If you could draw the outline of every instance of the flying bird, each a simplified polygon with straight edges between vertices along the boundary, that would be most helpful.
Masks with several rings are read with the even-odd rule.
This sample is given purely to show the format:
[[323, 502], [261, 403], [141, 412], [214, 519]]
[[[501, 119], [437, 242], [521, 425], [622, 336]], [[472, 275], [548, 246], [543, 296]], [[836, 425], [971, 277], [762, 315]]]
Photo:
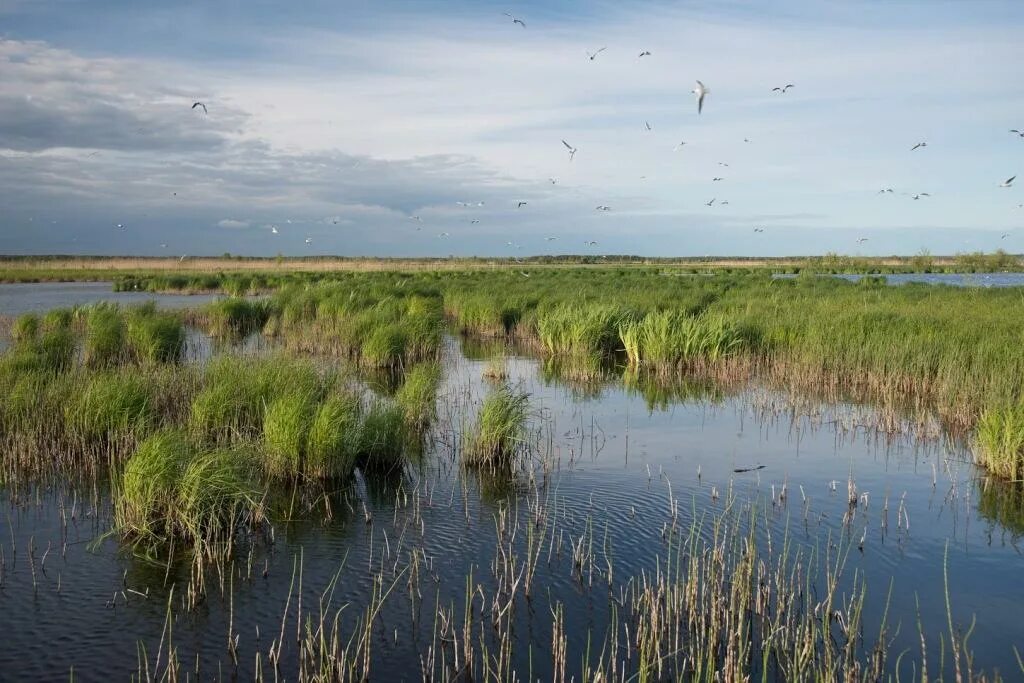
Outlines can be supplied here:
[[747, 137], [743, 138], [743, 142], [745, 143], [749, 143], [751, 142]]
[[718, 203], [723, 206], [725, 205], [729, 205], [729, 201], [728, 200], [724, 200]]
[[417, 215], [411, 215], [409, 218], [416, 221], [420, 222], [423, 220]]
[[729, 164], [724, 162], [717, 162], [719, 166], [725, 167], [729, 167]]
[[926, 142], [923, 141], [916, 144], [912, 147], [910, 151], [913, 151], [919, 148], [922, 148], [927, 146]]
[[481, 220], [477, 219], [473, 219], [469, 222], [472, 224], [479, 224]]
[[652, 127], [650, 123], [645, 121], [645, 126], [647, 131], [651, 131], [652, 129]]
[[528, 202], [526, 201], [519, 201], [517, 204], [517, 209], [528, 204]]
[[192, 104], [191, 109], [197, 109], [195, 108], [200, 107], [204, 110], [204, 114], [208, 114], [208, 111], [206, 106], [203, 102], [197, 101]]
[[857, 239], [857, 241], [858, 244], [868, 241], [868, 238], [861, 238]]
[[116, 223], [116, 228], [119, 229], [123, 230], [124, 229], [124, 225], [122, 223], [118, 223], [117, 225]]
[[443, 233], [439, 233], [438, 236], [440, 238], [444, 238], [450, 236], [450, 233], [446, 232], [441, 232]]
[[597, 241], [596, 241], [590, 240], [592, 241], [585, 241], [585, 244], [589, 246], [595, 246], [598, 244]]
[[549, 179], [550, 184], [555, 185], [556, 185], [558, 181], [557, 178], [551, 177], [549, 177], [548, 181]]
[[723, 178], [721, 177], [713, 177], [712, 181], [715, 182], [723, 180]]
[[1013, 133], [1018, 135], [1019, 137], [1024, 138], [1024, 131], [1023, 131], [1016, 129], [1010, 129], [1009, 132]]
[[878, 194], [890, 193], [892, 193], [895, 191], [890, 187], [888, 188], [879, 189]]
[[1010, 234], [1008, 233], [1003, 233], [1000, 238], [1000, 239], [1004, 239], [1010, 236]]
[[705, 97], [710, 91], [706, 87], [700, 80], [697, 80], [695, 88], [691, 92], [695, 94], [698, 106], [698, 114], [702, 113], [702, 108]]
[[594, 61], [599, 54], [607, 49], [605, 46], [592, 53], [587, 52], [588, 57], [590, 61]]
[[270, 227], [272, 234], [278, 234], [278, 229], [276, 226], [272, 225]]
[[307, 237], [306, 239], [305, 237], [305, 244], [309, 245], [310, 244], [312, 243], [312, 239]]
[[1012, 176], [1000, 184], [1000, 187], [1007, 188], [1011, 187], [1014, 180], [1015, 180], [1016, 176]]
[[513, 20], [513, 24], [519, 24], [524, 28], [526, 27], [525, 23], [521, 20], [517, 18], [510, 13], [507, 12], [503, 14]]
[[758, 227], [756, 227], [752, 230], [756, 233], [762, 233], [764, 232], [764, 228]]
[[705, 203], [706, 204], [704, 205], [709, 207], [713, 205], [716, 200], [717, 199], [713, 198], [711, 200]]
[[796, 86], [793, 84], [787, 84], [782, 87], [773, 87], [772, 92], [786, 93], [790, 89]]
[[673, 152], [677, 151], [687, 144], [685, 141], [682, 141], [676, 145], [673, 149]]
[[920, 192], [922, 193], [918, 193], [910, 195], [908, 196], [911, 196], [914, 201], [918, 200], [923, 197], [928, 197], [932, 196], [929, 193], [925, 192]]
[[558, 238], [553, 236], [545, 237], [546, 241], [554, 241], [558, 239]]
[[644, 50], [638, 55], [638, 59], [647, 56], [651, 56], [651, 52], [646, 50]]
[[610, 211], [611, 207], [606, 205], [599, 205], [595, 207], [595, 210], [602, 211]]
[[577, 152], [577, 148], [573, 147], [566, 141], [563, 138], [562, 141], [563, 145], [569, 150], [569, 160], [572, 161], [576, 152]]

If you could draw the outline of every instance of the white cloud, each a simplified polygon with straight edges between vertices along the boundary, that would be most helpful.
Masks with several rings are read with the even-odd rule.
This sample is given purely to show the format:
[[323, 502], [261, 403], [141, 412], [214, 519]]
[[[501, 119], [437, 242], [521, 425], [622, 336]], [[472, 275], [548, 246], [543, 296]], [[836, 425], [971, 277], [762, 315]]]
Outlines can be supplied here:
[[251, 223], [247, 220], [223, 219], [217, 222], [217, 227], [228, 229], [244, 229], [250, 227]]

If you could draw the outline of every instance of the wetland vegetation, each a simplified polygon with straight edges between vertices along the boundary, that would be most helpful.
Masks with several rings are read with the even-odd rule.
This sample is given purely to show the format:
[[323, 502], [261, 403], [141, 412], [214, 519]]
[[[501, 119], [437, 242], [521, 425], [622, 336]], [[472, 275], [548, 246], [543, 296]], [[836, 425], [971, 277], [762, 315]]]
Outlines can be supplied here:
[[[100, 303], [24, 314], [8, 321], [10, 346], [0, 356], [0, 469], [11, 537], [0, 545], [0, 599], [25, 607], [19, 595], [76, 590], [60, 577], [91, 561], [71, 543], [88, 511], [90, 552], [126, 568], [109, 607], [149, 613], [150, 624], [129, 641], [132, 674], [141, 681], [236, 675], [252, 679], [609, 680], [862, 680], [1014, 677], [1023, 673], [1010, 634], [979, 643], [972, 618], [1004, 623], [949, 582], [969, 561], [943, 537], [973, 548], [979, 532], [925, 522], [933, 580], [916, 585], [896, 568], [916, 542], [909, 529], [935, 512], [906, 494], [947, 489], [942, 505], [957, 519], [974, 516], [1012, 548], [1024, 532], [1020, 480], [1024, 471], [1024, 298], [1019, 290], [845, 281], [806, 273], [782, 280], [759, 268], [706, 274], [668, 265], [549, 268], [526, 264], [510, 269], [339, 272], [131, 274], [116, 285], [135, 291], [199, 290], [223, 293], [220, 300], [175, 311]], [[832, 466], [825, 495], [819, 464], [792, 464], [760, 474], [768, 450], [693, 460], [666, 457], [700, 442], [708, 420], [736, 432], [723, 404], [766, 425], [788, 420], [799, 435], [831, 430], [841, 452], [872, 441], [931, 454], [927, 472], [878, 469], [854, 456]], [[645, 432], [644, 421], [668, 419], [677, 408], [695, 421], [683, 439]], [[205, 355], [188, 352], [195, 339], [210, 340]], [[254, 334], [266, 342], [259, 352], [245, 349]], [[267, 587], [264, 603], [253, 597], [262, 581]], [[1021, 564], [1003, 553], [1008, 572]], [[33, 508], [48, 522], [29, 523]]]

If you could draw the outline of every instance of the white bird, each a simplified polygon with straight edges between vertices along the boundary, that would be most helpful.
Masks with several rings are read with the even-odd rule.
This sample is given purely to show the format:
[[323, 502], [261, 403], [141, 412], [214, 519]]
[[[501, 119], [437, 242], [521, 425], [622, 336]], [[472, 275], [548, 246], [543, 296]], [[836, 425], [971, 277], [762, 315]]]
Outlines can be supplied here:
[[569, 151], [569, 160], [572, 161], [576, 152], [577, 152], [577, 148], [573, 147], [566, 140], [562, 139], [563, 144]]
[[305, 237], [305, 244], [307, 244], [307, 245], [312, 243], [312, 239], [307, 237], [306, 239]]
[[270, 227], [272, 234], [278, 234], [278, 229], [276, 226], [272, 225]]
[[473, 219], [469, 222], [472, 224], [479, 224], [481, 220], [477, 219]]
[[710, 91], [700, 80], [697, 80], [695, 88], [691, 92], [695, 94], [698, 106], [698, 114], [702, 113], [702, 108], [705, 97]]
[[599, 205], [595, 207], [595, 210], [600, 211], [608, 211], [612, 208], [611, 207], [606, 205]]
[[547, 180], [553, 185], [556, 185], [558, 181], [557, 178], [551, 177]]
[[912, 147], [910, 151], [913, 151], [919, 148], [922, 148], [927, 146], [926, 142], [923, 141], [916, 144]]
[[713, 198], [711, 200], [705, 203], [705, 205], [709, 207], [713, 205], [716, 200], [717, 199]]
[[1008, 233], [1003, 233], [1000, 238], [1000, 239], [1004, 239], [1010, 236], [1010, 234]]
[[879, 194], [889, 193], [893, 193], [894, 191], [891, 187], [889, 188], [884, 188], [879, 190], [878, 193]]
[[411, 215], [409, 218], [416, 221], [420, 222], [423, 220], [417, 215]]
[[652, 129], [652, 127], [650, 123], [645, 121], [645, 126], [647, 131], [651, 131]]
[[195, 108], [200, 107], [204, 110], [204, 114], [208, 114], [208, 111], [206, 106], [203, 102], [199, 101], [196, 101], [192, 104], [191, 109], [197, 109]]
[[554, 241], [558, 239], [558, 238], [553, 236], [545, 237], [546, 241]]
[[513, 20], [513, 24], [519, 24], [524, 28], [526, 27], [525, 23], [521, 20], [517, 18], [510, 13], [507, 12], [503, 14]]
[[526, 271], [521, 271], [521, 273], [524, 277], [528, 278], [530, 277], [529, 273], [525, 272]]
[[1000, 187], [1007, 188], [1011, 187], [1014, 180], [1015, 180], [1016, 176], [1012, 176], [1000, 184]]
[[1010, 129], [1009, 132], [1013, 133], [1018, 135], [1019, 137], [1024, 138], [1024, 131], [1023, 131], [1016, 129]]
[[124, 225], [122, 223], [118, 223], [117, 225], [116, 223], [116, 228], [119, 229], [123, 230], [124, 229]]
[[673, 149], [673, 152], [677, 151], [687, 144], [685, 141], [682, 141], [676, 145]]
[[162, 243], [161, 242], [160, 247], [165, 249], [167, 248], [167, 244], [166, 243]]
[[771, 92], [777, 92], [784, 93], [788, 91], [787, 90], [796, 86], [793, 84], [787, 84], [782, 87], [774, 87]]
[[519, 201], [517, 204], [517, 209], [528, 204], [528, 202], [526, 201]]
[[592, 53], [587, 52], [587, 55], [590, 61], [594, 61], [599, 54], [607, 49], [605, 46]]
[[638, 59], [647, 56], [651, 56], [651, 52], [646, 50], [644, 50], [638, 55]]
[[585, 244], [589, 246], [595, 246], [598, 244], [597, 241], [592, 240], [590, 241], [585, 241]]
[[857, 238], [857, 243], [862, 243], [868, 241], [868, 238], [859, 238], [858, 240]]
[[721, 177], [713, 177], [712, 181], [714, 182], [721, 181], [724, 179]]
[[718, 203], [723, 206], [728, 205], [729, 205], [729, 201], [727, 200], [722, 200], [722, 201]]
[[762, 233], [764, 232], [764, 228], [756, 227], [753, 229], [755, 233]]
[[725, 162], [717, 162], [719, 166], [725, 167], [729, 167], [729, 164]]
[[911, 196], [913, 200], [918, 200], [923, 197], [928, 197], [932, 196], [929, 193], [925, 192], [920, 192], [922, 193], [918, 193], [910, 195], [908, 196]]
[[450, 236], [450, 233], [446, 232], [441, 232], [443, 233], [439, 233], [438, 236], [440, 238], [444, 238]]
[[749, 143], [751, 142], [748, 138], [744, 137], [743, 140], [744, 143]]

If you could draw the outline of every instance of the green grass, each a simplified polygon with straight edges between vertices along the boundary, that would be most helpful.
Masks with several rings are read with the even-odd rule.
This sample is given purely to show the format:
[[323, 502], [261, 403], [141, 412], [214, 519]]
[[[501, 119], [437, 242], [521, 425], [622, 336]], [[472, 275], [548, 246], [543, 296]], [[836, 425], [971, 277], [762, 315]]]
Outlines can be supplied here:
[[275, 476], [294, 478], [302, 473], [308, 438], [316, 407], [313, 396], [308, 393], [288, 393], [276, 399], [266, 406], [263, 422], [265, 465], [268, 472]]
[[185, 346], [185, 329], [179, 318], [175, 315], [141, 311], [127, 317], [127, 337], [130, 347], [136, 358], [144, 362], [155, 363], [167, 363], [180, 361], [184, 354]]
[[67, 400], [64, 407], [64, 415], [68, 434], [75, 438], [89, 442], [108, 442], [128, 437], [137, 439], [144, 437], [153, 424], [155, 416], [154, 401], [150, 393], [151, 385], [142, 377], [130, 371], [114, 371], [97, 374], [86, 379]]
[[1012, 480], [1024, 480], [1024, 404], [988, 408], [979, 421], [975, 443], [975, 457], [977, 462], [998, 476]]
[[84, 347], [84, 356], [86, 364], [91, 367], [111, 367], [122, 363], [127, 355], [126, 326], [123, 317], [118, 309], [113, 306], [95, 305], [86, 312]]
[[250, 446], [241, 445], [217, 448], [194, 455], [185, 469], [177, 489], [175, 502], [178, 532], [201, 553], [214, 544], [230, 541], [241, 527], [262, 521], [263, 513], [262, 496], [258, 482], [258, 457]]
[[306, 453], [306, 472], [308, 476], [322, 479], [343, 478], [350, 475], [355, 464], [356, 456], [360, 444], [359, 401], [355, 395], [329, 396], [318, 406], [309, 429]]
[[367, 471], [388, 472], [401, 469], [405, 465], [406, 433], [405, 413], [401, 407], [386, 401], [377, 401], [364, 416], [359, 432], [356, 462]]
[[30, 313], [20, 315], [16, 318], [12, 326], [11, 333], [12, 340], [17, 344], [29, 344], [35, 341], [39, 332], [40, 327], [40, 323], [38, 315]]
[[411, 428], [420, 429], [428, 425], [435, 413], [435, 406], [438, 387], [440, 383], [442, 374], [440, 365], [436, 362], [424, 362], [414, 366], [406, 372], [404, 382], [395, 395], [396, 402], [404, 411], [407, 423]]
[[407, 334], [403, 326], [396, 323], [376, 328], [369, 336], [362, 348], [362, 358], [369, 366], [379, 368], [396, 368], [401, 367], [406, 355]]
[[468, 465], [491, 465], [496, 466], [508, 464], [519, 450], [523, 447], [528, 413], [528, 395], [520, 391], [514, 390], [507, 385], [502, 385], [491, 392], [483, 401], [474, 430], [471, 434], [464, 436], [463, 462]]
[[210, 303], [205, 309], [209, 331], [213, 336], [239, 338], [261, 329], [268, 319], [271, 311], [266, 301], [233, 297], [229, 297]]
[[194, 455], [194, 450], [185, 432], [179, 429], [167, 429], [153, 434], [143, 441], [125, 465], [120, 487], [115, 496], [115, 525], [123, 536], [131, 540], [133, 546], [146, 552], [152, 552], [178, 533], [178, 486]]

